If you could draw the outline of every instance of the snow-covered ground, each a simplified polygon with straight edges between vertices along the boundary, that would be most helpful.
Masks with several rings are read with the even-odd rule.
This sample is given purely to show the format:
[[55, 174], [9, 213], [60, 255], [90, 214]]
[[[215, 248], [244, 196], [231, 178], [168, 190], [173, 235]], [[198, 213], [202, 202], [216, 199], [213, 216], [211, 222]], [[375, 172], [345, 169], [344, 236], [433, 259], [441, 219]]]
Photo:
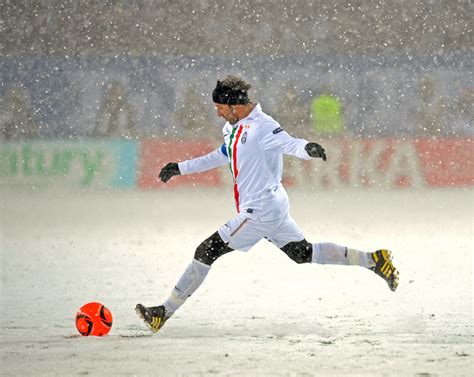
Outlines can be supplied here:
[[[473, 375], [473, 189], [430, 191], [352, 191], [322, 192], [290, 190], [292, 213], [310, 241], [328, 241], [368, 250], [384, 247], [392, 249], [401, 275], [399, 290], [393, 294], [381, 279], [368, 270], [352, 267], [293, 264], [282, 252], [264, 240], [248, 253], [234, 252], [216, 261], [205, 283], [158, 334], [152, 335], [134, 312], [135, 303], [158, 304], [165, 298], [192, 257], [196, 246], [234, 213], [231, 192], [216, 190], [194, 190], [167, 192], [41, 193], [1, 192], [1, 311], [0, 372], [2, 376], [25, 375], [279, 376], [346, 375], [413, 375]], [[101, 301], [113, 312], [114, 324], [109, 336], [101, 338], [79, 336], [74, 325], [75, 312], [88, 301]]]

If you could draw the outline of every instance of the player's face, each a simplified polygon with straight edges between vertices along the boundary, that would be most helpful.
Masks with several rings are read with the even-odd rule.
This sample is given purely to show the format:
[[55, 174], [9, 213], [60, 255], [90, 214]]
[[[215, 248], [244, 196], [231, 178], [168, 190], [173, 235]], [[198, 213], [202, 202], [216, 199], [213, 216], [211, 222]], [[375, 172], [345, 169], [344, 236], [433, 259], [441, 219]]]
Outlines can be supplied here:
[[236, 124], [239, 120], [237, 115], [235, 111], [235, 106], [215, 103], [215, 108], [217, 112], [217, 116], [223, 118], [231, 124]]

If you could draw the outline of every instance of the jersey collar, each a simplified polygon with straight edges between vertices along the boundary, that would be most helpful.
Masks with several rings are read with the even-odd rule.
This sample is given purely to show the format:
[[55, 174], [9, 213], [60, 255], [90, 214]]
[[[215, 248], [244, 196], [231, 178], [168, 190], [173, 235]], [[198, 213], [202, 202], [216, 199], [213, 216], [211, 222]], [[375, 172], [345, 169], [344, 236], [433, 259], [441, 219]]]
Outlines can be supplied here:
[[262, 111], [262, 108], [260, 104], [258, 103], [257, 102], [255, 106], [252, 110], [246, 117], [242, 119], [233, 126], [233, 128], [237, 127], [239, 125], [249, 121], [257, 117], [259, 113], [263, 112]]
[[257, 102], [254, 108], [249, 114], [247, 117], [241, 120], [242, 122], [244, 119], [248, 119], [255, 118], [262, 110], [261, 105], [258, 103]]

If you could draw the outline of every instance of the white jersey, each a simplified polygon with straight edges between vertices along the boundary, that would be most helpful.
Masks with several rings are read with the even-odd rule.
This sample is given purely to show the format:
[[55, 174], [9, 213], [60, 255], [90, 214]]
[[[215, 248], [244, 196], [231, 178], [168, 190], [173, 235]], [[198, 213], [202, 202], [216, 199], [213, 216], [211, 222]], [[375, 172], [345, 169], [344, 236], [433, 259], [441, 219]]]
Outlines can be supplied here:
[[255, 211], [263, 216], [276, 217], [288, 212], [288, 197], [281, 183], [283, 170], [283, 159], [281, 155], [285, 154], [308, 160], [312, 159], [305, 150], [306, 140], [294, 138], [281, 128], [278, 122], [263, 112], [258, 103], [247, 117], [232, 125], [227, 121], [223, 128], [224, 144], [219, 148], [206, 155], [178, 163], [181, 174], [190, 174], [204, 171], [228, 164], [234, 180], [234, 194], [237, 211]]

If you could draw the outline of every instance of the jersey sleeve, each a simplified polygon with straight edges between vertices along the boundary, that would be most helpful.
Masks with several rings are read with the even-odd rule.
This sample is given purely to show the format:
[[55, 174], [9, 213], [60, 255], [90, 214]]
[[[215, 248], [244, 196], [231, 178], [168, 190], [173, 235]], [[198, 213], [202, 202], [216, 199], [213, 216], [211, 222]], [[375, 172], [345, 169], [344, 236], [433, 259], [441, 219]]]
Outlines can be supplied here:
[[182, 175], [197, 173], [205, 171], [222, 166], [228, 163], [228, 159], [223, 152], [223, 148], [221, 147], [205, 155], [195, 158], [178, 163], [179, 168]]
[[307, 140], [295, 138], [290, 135], [280, 127], [278, 123], [267, 124], [267, 125], [260, 130], [260, 143], [265, 152], [272, 152], [290, 155], [301, 159], [310, 160], [311, 156], [306, 152], [305, 147], [308, 142]]

